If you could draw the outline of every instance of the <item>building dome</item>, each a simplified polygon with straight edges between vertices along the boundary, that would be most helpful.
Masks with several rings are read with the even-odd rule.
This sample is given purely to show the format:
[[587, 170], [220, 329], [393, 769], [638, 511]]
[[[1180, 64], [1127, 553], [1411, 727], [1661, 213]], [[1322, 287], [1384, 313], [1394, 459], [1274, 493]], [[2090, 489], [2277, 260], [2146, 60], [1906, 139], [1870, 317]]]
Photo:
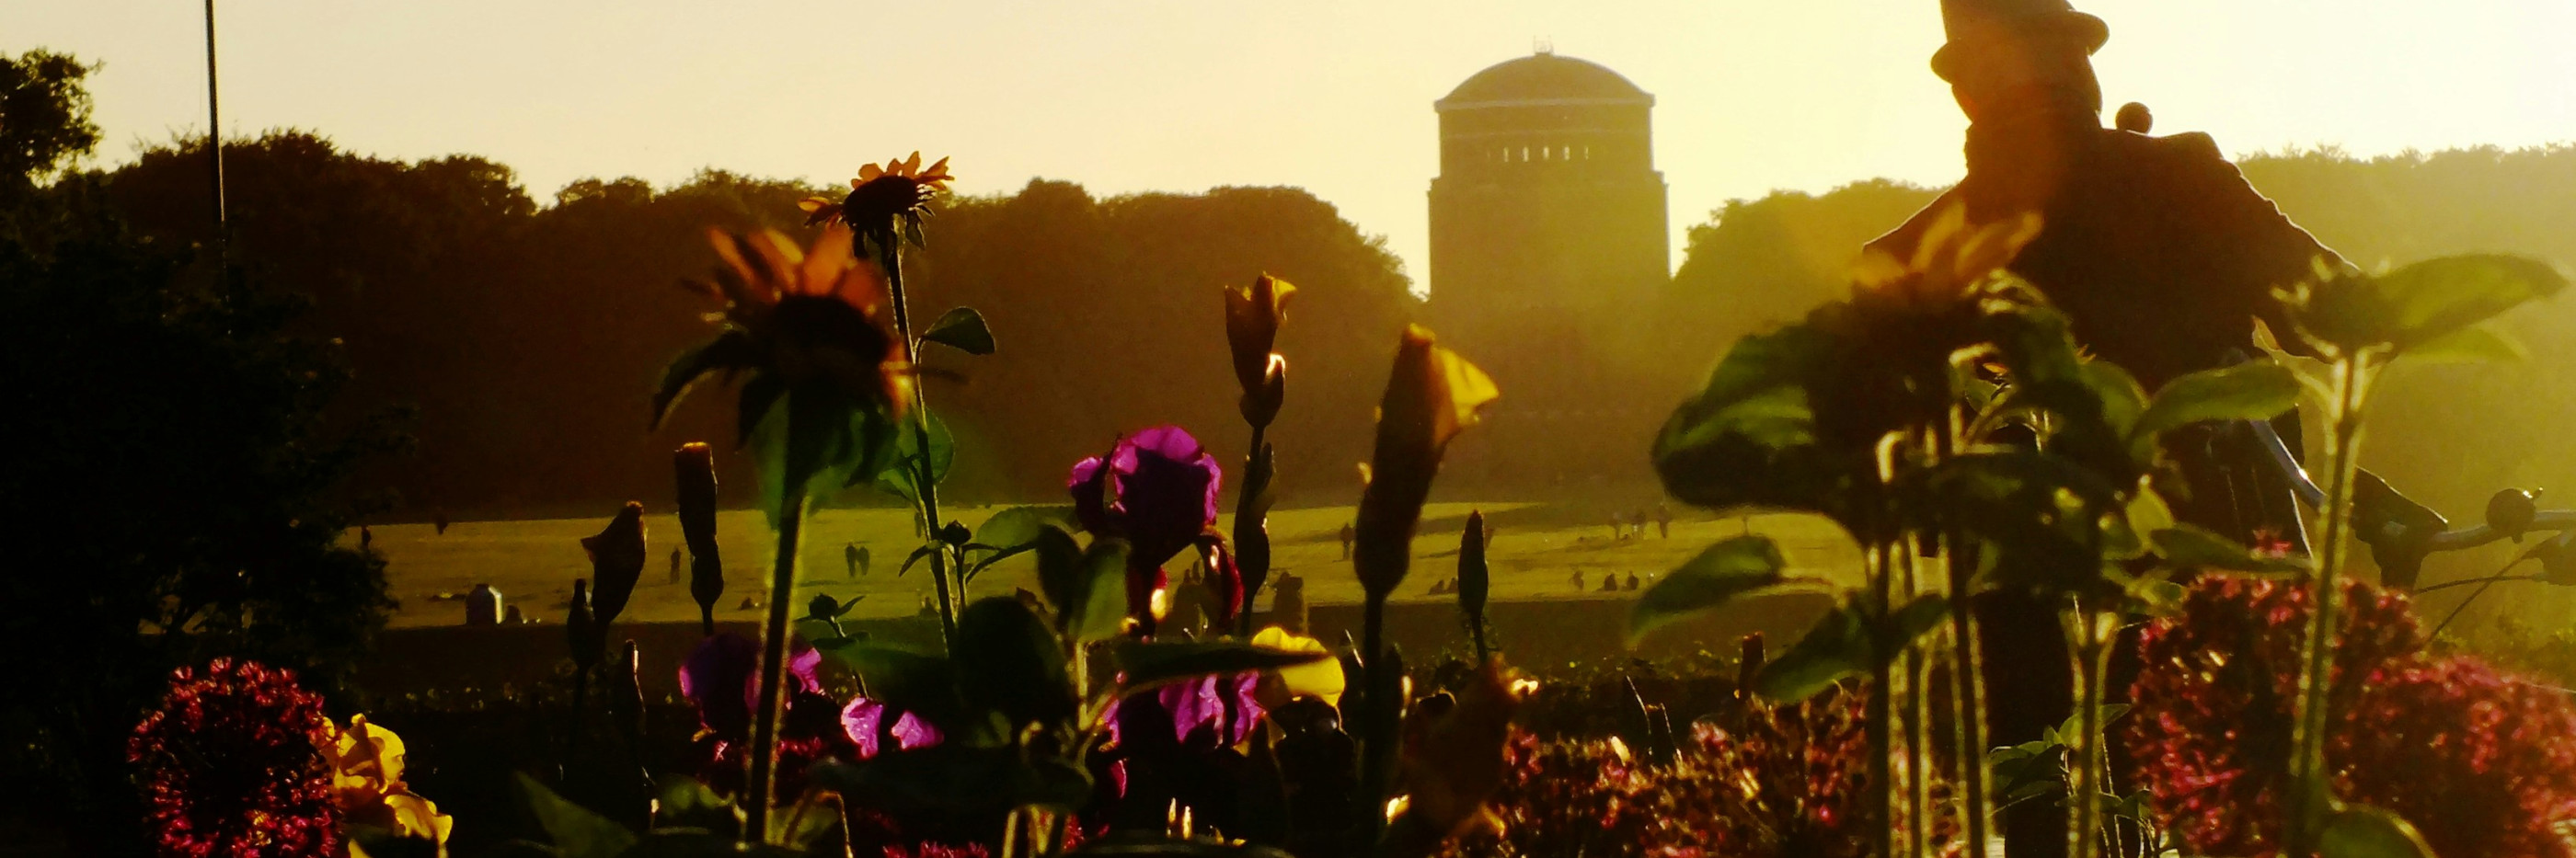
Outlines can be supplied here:
[[1615, 71], [1588, 61], [1544, 52], [1496, 64], [1476, 73], [1434, 104], [1437, 111], [1522, 105], [1534, 103], [1652, 105], [1653, 97]]

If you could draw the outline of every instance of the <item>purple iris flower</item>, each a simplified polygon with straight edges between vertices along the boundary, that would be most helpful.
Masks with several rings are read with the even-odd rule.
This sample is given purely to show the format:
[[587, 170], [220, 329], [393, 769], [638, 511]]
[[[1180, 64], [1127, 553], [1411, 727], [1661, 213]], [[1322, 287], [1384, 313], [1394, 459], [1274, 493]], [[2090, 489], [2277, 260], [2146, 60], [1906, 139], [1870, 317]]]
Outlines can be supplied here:
[[1163, 686], [1150, 695], [1140, 694], [1116, 700], [1107, 716], [1113, 740], [1133, 752], [1177, 745], [1181, 750], [1209, 751], [1238, 744], [1246, 739], [1265, 711], [1254, 697], [1259, 673], [1207, 676]]
[[910, 712], [901, 712], [890, 726], [883, 722], [888, 708], [881, 703], [864, 697], [856, 697], [841, 712], [841, 723], [848, 736], [857, 746], [859, 759], [868, 759], [878, 754], [883, 742], [891, 740], [899, 750], [910, 750], [939, 744], [944, 738], [937, 729]]
[[1222, 468], [1197, 440], [1177, 426], [1153, 427], [1119, 440], [1110, 453], [1076, 463], [1067, 480], [1081, 523], [1094, 534], [1125, 538], [1131, 545], [1127, 582], [1130, 612], [1150, 634], [1153, 619], [1150, 607], [1152, 593], [1168, 584], [1160, 566], [1197, 541], [1217, 520]]
[[[748, 735], [752, 716], [757, 706], [760, 644], [735, 633], [724, 633], [704, 639], [692, 652], [678, 672], [682, 694], [697, 709], [704, 729], [721, 737], [741, 738]], [[809, 647], [791, 654], [787, 667], [787, 698], [819, 692], [820, 685], [816, 675], [822, 653]]]

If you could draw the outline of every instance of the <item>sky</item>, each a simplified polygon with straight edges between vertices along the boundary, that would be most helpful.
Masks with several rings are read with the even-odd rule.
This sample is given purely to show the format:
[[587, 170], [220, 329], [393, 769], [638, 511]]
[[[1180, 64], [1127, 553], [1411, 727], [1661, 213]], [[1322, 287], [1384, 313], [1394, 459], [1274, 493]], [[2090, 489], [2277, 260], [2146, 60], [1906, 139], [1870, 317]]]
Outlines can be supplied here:
[[[1388, 242], [1419, 286], [1426, 273], [1428, 183], [1438, 171], [1434, 101], [1474, 72], [1549, 44], [1557, 54], [1604, 63], [1654, 94], [1654, 156], [1669, 185], [1674, 264], [1681, 262], [1684, 231], [1727, 200], [1883, 176], [1938, 186], [1957, 179], [1962, 118], [1925, 62], [1943, 40], [1935, 0], [1274, 0], [946, 0], [924, 4], [798, 0], [218, 0], [225, 134], [291, 127], [321, 132], [348, 150], [407, 160], [470, 152], [509, 164], [538, 201], [575, 178], [632, 176], [667, 185], [709, 166], [755, 175], [838, 183], [864, 162], [920, 151], [951, 157], [961, 193], [1011, 193], [1035, 176], [1080, 182], [1097, 194], [1252, 185], [1301, 185]], [[2207, 131], [2233, 154], [2331, 144], [2359, 156], [2483, 144], [2517, 147], [2576, 140], [2576, 1], [2552, 0], [2090, 0], [2079, 5], [2110, 23], [2111, 40], [2095, 58], [2108, 104], [2146, 102], [2161, 132]], [[105, 64], [93, 78], [102, 167], [129, 160], [144, 146], [205, 129], [204, 33], [199, 0], [6, 0], [0, 3], [0, 52], [46, 47]]]

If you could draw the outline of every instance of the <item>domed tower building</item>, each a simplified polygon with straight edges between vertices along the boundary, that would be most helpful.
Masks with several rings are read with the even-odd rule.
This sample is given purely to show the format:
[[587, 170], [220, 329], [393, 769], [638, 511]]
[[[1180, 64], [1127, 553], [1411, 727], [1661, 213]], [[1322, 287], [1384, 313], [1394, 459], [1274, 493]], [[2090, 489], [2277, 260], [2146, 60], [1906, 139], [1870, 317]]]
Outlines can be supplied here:
[[1601, 65], [1544, 51], [1489, 67], [1472, 76], [1433, 105], [1440, 119], [1441, 172], [1430, 188], [1430, 301], [1437, 306], [1469, 301], [1482, 310], [1594, 308], [1644, 299], [1669, 278], [1665, 183], [1652, 161], [1650, 112], [1655, 99], [1621, 75]]
[[1620, 396], [1625, 366], [1648, 358], [1626, 350], [1670, 278], [1665, 181], [1654, 167], [1650, 131], [1654, 97], [1604, 65], [1542, 51], [1483, 69], [1434, 103], [1440, 123], [1441, 167], [1429, 190], [1430, 264], [1426, 317], [1441, 337], [1494, 375], [1505, 397], [1486, 415], [1496, 483], [1630, 480], [1644, 470], [1642, 444], [1624, 445], [1610, 460], [1563, 449], [1569, 433], [1597, 438], [1607, 426], [1642, 423], [1649, 433], [1673, 404]]

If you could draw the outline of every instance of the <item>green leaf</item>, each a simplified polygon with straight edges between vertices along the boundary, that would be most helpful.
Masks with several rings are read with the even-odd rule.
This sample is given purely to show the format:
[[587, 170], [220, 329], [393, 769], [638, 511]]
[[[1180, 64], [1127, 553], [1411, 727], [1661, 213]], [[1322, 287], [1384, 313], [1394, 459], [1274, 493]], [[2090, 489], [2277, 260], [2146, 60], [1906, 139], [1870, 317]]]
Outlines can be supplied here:
[[1034, 723], [1052, 725], [1071, 717], [1078, 704], [1067, 669], [1064, 649], [1042, 620], [1016, 598], [997, 596], [977, 600], [959, 614], [952, 654], [958, 688], [966, 704], [975, 709], [999, 712], [1015, 727]]
[[2556, 294], [2567, 286], [2565, 277], [2552, 265], [2535, 259], [2501, 254], [2471, 254], [2421, 261], [2378, 276], [2347, 274], [2312, 286], [2305, 304], [2295, 309], [2304, 331], [2350, 351], [2384, 345], [2406, 350], [2482, 322], [2527, 301]]
[[1709, 547], [1644, 590], [1629, 614], [1625, 643], [1632, 648], [1652, 630], [1723, 606], [1739, 596], [1781, 583], [1786, 562], [1777, 545], [1765, 536], [1748, 535], [1731, 538]]
[[1886, 617], [1882, 637], [1890, 645], [1881, 651], [1873, 641], [1866, 618], [1854, 603], [1845, 602], [1823, 616], [1809, 632], [1783, 655], [1765, 664], [1755, 681], [1755, 692], [1782, 704], [1805, 700], [1847, 677], [1864, 674], [1889, 661], [1918, 638], [1941, 625], [1946, 616], [1948, 602], [1937, 595], [1921, 595]]
[[741, 815], [736, 805], [696, 779], [684, 776], [670, 775], [657, 780], [658, 791], [652, 823], [657, 828], [700, 828], [710, 830], [725, 830], [740, 826]]
[[945, 548], [942, 544], [935, 542], [928, 542], [916, 548], [898, 568], [897, 574], [899, 578], [910, 570], [913, 566], [922, 561], [936, 556]]
[[894, 708], [917, 712], [944, 730], [958, 723], [961, 706], [949, 659], [853, 640], [818, 642], [814, 645], [826, 658], [852, 671], [862, 679], [865, 696]]
[[[955, 459], [955, 440], [944, 422], [935, 415], [924, 413], [919, 421], [905, 420], [896, 430], [889, 459], [875, 477], [880, 489], [919, 505], [919, 493], [916, 485], [923, 462], [927, 462], [931, 484], [936, 485], [944, 481]], [[925, 423], [928, 428], [926, 439], [922, 428]]]
[[[2072, 745], [2071, 739], [2081, 733], [2081, 721], [2083, 715], [2079, 712], [2070, 716], [2059, 725], [2049, 730], [2053, 743]], [[2098, 725], [2105, 730], [2110, 723], [2130, 711], [2132, 704], [2116, 703], [2106, 703], [2100, 708]]]
[[1778, 657], [1765, 663], [1755, 679], [1755, 692], [1778, 703], [1794, 703], [1809, 698], [1845, 678], [1867, 672], [1872, 666], [1869, 660], [1871, 647], [1865, 622], [1849, 604], [1843, 604], [1826, 613], [1795, 645]]
[[1904, 647], [1909, 646], [1942, 624], [1948, 613], [1949, 605], [1946, 599], [1939, 595], [1925, 594], [1916, 597], [1889, 617], [1890, 630], [1889, 639], [1895, 649], [1878, 655], [1878, 661], [1883, 662], [1894, 659]]
[[923, 341], [943, 344], [972, 355], [990, 355], [997, 349], [994, 337], [981, 313], [971, 307], [957, 307], [942, 315], [921, 337]]
[[1999, 806], [2062, 792], [2066, 778], [2065, 758], [2067, 747], [2052, 736], [2048, 739], [1995, 749], [1988, 757], [1994, 785], [1992, 789]]
[[2328, 817], [2318, 837], [2316, 854], [2322, 858], [2434, 858], [2434, 853], [2414, 826], [2394, 813], [2378, 808], [2360, 804], [2345, 804]]
[[1065, 629], [1078, 643], [1086, 644], [1116, 637], [1124, 631], [1127, 608], [1124, 578], [1131, 548], [1123, 539], [1098, 539], [1082, 554], [1077, 569], [1076, 609], [1062, 621]]
[[525, 773], [513, 773], [513, 782], [522, 798], [559, 853], [568, 858], [613, 858], [637, 843], [636, 835], [611, 820], [565, 799]]
[[1820, 444], [1817, 415], [1807, 386], [1835, 356], [1835, 339], [1812, 324], [1793, 324], [1773, 332], [1740, 338], [1711, 373], [1702, 390], [1677, 408], [1660, 430], [1652, 448], [1653, 462], [1666, 489], [1680, 501], [1711, 509], [1767, 508], [1815, 512], [1834, 519], [1850, 529], [1860, 523], [1851, 488], [1862, 475], [1875, 475], [1869, 449], [1828, 449]]
[[757, 348], [742, 331], [727, 330], [712, 340], [683, 353], [668, 365], [651, 401], [651, 426], [657, 428], [664, 424], [670, 410], [700, 378], [709, 373], [722, 371], [729, 374], [756, 367], [761, 357]]
[[752, 376], [737, 392], [737, 449], [747, 446], [758, 433], [759, 428], [773, 411], [788, 389], [784, 379], [775, 375], [763, 373]]
[[2482, 324], [2463, 327], [2451, 333], [2429, 339], [2406, 350], [2404, 357], [2409, 364], [2520, 362], [2529, 359], [2528, 348], [2515, 337], [2491, 325]]
[[2265, 573], [2293, 573], [2306, 571], [2310, 566], [2304, 559], [2295, 557], [2260, 557], [2245, 546], [2219, 534], [2188, 524], [2179, 524], [2150, 534], [2150, 540], [2158, 554], [2171, 564], [2179, 567]]
[[2140, 461], [2161, 434], [2193, 423], [2244, 420], [2268, 420], [2297, 406], [2302, 387], [2288, 368], [2269, 362], [2248, 362], [2225, 368], [2195, 372], [2175, 378], [2158, 390], [2130, 434], [2132, 446], [2141, 452]]
[[1131, 693], [1169, 683], [1203, 676], [1275, 669], [1311, 663], [1330, 657], [1328, 653], [1287, 651], [1230, 640], [1186, 641], [1123, 642], [1115, 649], [1118, 667], [1125, 675], [1124, 690]]
[[1052, 526], [1070, 532], [1080, 532], [1081, 525], [1072, 505], [1012, 506], [996, 512], [974, 531], [974, 542], [1004, 550], [1027, 546], [1037, 540], [1041, 532]]
[[2102, 561], [2118, 547], [2105, 526], [2122, 525], [2123, 501], [2115, 487], [2100, 474], [2065, 457], [2032, 451], [1963, 454], [1945, 461], [1931, 471], [1920, 504], [1947, 523], [1977, 537], [1986, 547], [1979, 560], [1987, 566], [1980, 577], [1990, 576], [1997, 585], [2058, 592], [2083, 589], [2098, 583]]

